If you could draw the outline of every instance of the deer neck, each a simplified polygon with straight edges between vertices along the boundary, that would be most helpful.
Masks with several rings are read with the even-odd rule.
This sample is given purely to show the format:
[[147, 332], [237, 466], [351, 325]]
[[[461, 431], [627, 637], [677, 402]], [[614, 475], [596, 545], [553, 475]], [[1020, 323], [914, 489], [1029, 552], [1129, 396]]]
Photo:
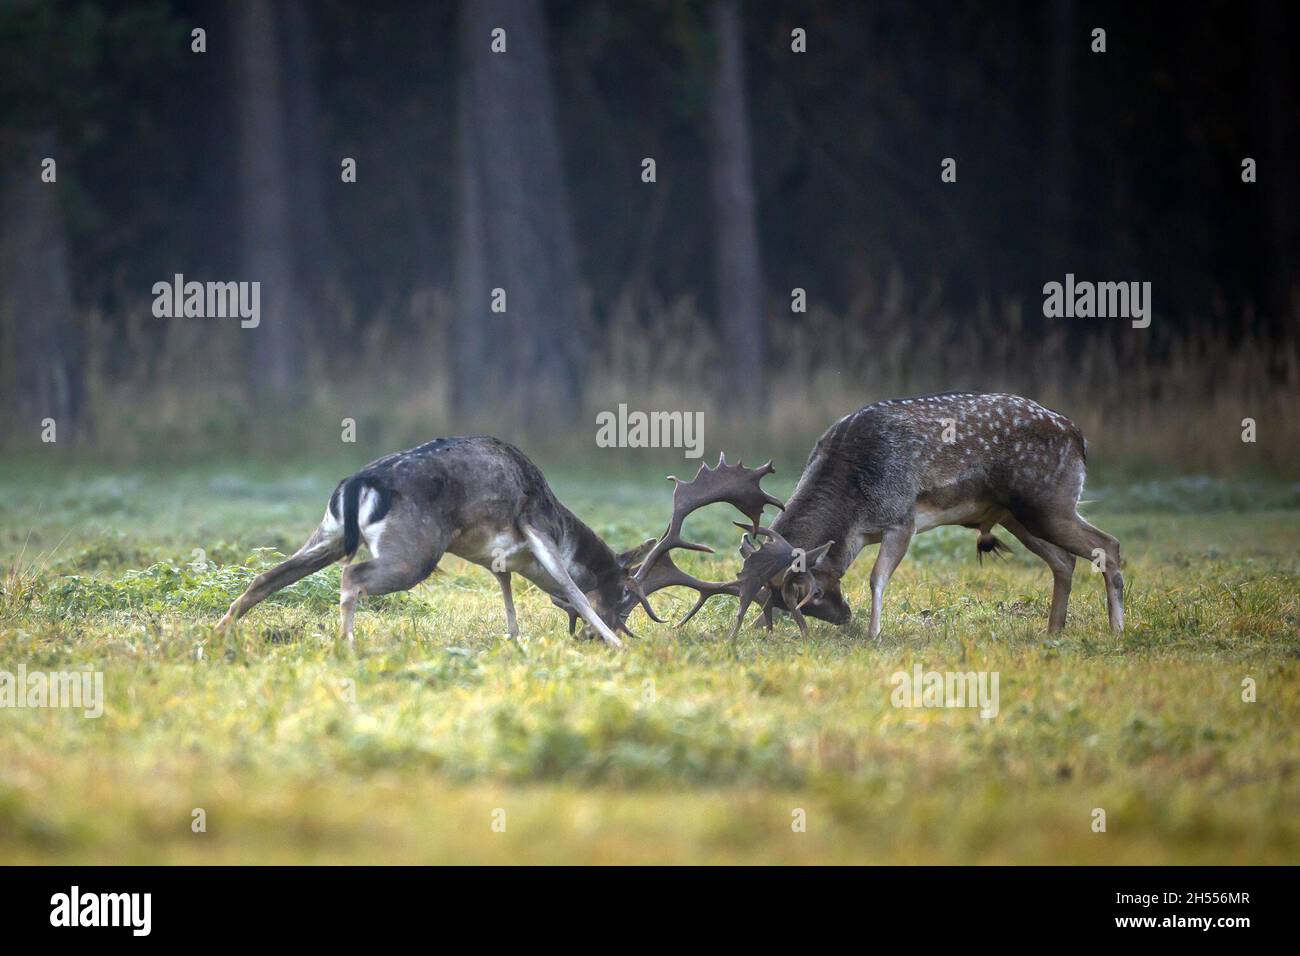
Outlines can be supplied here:
[[560, 504], [563, 529], [563, 540], [560, 544], [561, 551], [566, 556], [569, 573], [583, 592], [617, 590], [623, 576], [623, 571], [613, 550], [588, 526], [564, 506]]
[[802, 480], [784, 509], [773, 522], [772, 528], [797, 548], [809, 549], [816, 548], [828, 540], [834, 543], [820, 566], [836, 579], [843, 575], [866, 543], [864, 536], [858, 532], [855, 510], [843, 498], [815, 488], [815, 482]]

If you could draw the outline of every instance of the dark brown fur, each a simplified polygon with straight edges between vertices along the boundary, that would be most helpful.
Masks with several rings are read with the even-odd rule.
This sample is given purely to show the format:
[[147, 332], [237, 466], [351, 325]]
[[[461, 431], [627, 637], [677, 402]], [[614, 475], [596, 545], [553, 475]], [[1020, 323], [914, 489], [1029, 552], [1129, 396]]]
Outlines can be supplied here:
[[502, 589], [510, 635], [518, 635], [509, 575], [517, 572], [534, 583], [613, 646], [635, 601], [628, 587], [630, 565], [638, 553], [617, 554], [558, 500], [538, 468], [519, 449], [492, 437], [476, 436], [439, 439], [377, 460], [338, 484], [321, 524], [296, 555], [258, 577], [232, 605], [220, 624], [227, 627], [272, 593], [336, 561], [351, 557], [364, 539], [372, 558], [346, 567], [342, 578], [341, 633], [351, 640], [356, 598], [410, 589], [430, 575], [443, 554], [448, 552], [492, 570]]
[[[1102, 563], [1111, 626], [1123, 629], [1119, 542], [1082, 519], [1075, 510], [1085, 480], [1085, 440], [1078, 427], [1062, 415], [1015, 395], [955, 392], [875, 403], [835, 423], [818, 439], [790, 502], [771, 527], [797, 546], [810, 549], [830, 539], [836, 543], [812, 572], [816, 594], [803, 613], [843, 625], [852, 613], [840, 590], [840, 579], [866, 544], [882, 544], [871, 574], [873, 600], [870, 633], [879, 634], [882, 592], [915, 533], [948, 523], [979, 529], [982, 542], [992, 542], [991, 528], [999, 523], [1050, 566], [1055, 580], [1049, 626], [1054, 631], [1064, 626], [1076, 555]], [[773, 595], [773, 607], [785, 609], [780, 593]]]

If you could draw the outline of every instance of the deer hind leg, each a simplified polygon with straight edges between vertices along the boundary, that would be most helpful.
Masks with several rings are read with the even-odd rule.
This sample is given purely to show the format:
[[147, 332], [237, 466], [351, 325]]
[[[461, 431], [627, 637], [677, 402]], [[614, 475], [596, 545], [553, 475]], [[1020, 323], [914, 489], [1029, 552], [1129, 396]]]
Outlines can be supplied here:
[[1053, 589], [1048, 629], [1050, 633], [1064, 629], [1076, 560], [1070, 552], [1030, 533], [1027, 528], [1013, 517], [1006, 515], [999, 522], [1018, 539], [1027, 549], [1041, 558], [1049, 567], [1053, 576]]
[[1121, 570], [1120, 543], [1112, 536], [1090, 524], [1076, 513], [1066, 516], [1049, 518], [1039, 536], [1092, 563], [1102, 574], [1105, 582], [1109, 623], [1112, 630], [1122, 632], [1124, 624], [1123, 600], [1124, 582]]
[[511, 576], [509, 572], [494, 572], [501, 589], [506, 613], [508, 636], [516, 640], [519, 636], [516, 613], [512, 595]]
[[344, 571], [340, 591], [340, 635], [350, 643], [354, 639], [353, 627], [357, 598], [364, 596], [377, 596], [390, 593], [409, 590], [427, 578], [432, 573], [436, 560], [432, 564], [392, 559], [386, 556], [347, 566]]
[[258, 575], [244, 592], [231, 605], [217, 626], [223, 629], [228, 628], [255, 606], [276, 592], [342, 558], [344, 550], [341, 536], [331, 535], [322, 528], [318, 528], [298, 552], [280, 564]]
[[883, 594], [889, 580], [906, 553], [914, 533], [914, 525], [910, 523], [886, 529], [882, 532], [878, 553], [870, 575], [870, 582], [872, 594], [872, 606], [870, 620], [869, 636], [874, 639], [879, 636], [881, 629], [881, 614]]
[[340, 637], [352, 642], [356, 601], [363, 596], [376, 596], [411, 589], [431, 575], [450, 541], [450, 535], [439, 532], [432, 538], [415, 536], [402, 536], [392, 527], [382, 538], [382, 554], [376, 553], [377, 541], [366, 540], [374, 556], [369, 560], [349, 565], [344, 569], [340, 591]]

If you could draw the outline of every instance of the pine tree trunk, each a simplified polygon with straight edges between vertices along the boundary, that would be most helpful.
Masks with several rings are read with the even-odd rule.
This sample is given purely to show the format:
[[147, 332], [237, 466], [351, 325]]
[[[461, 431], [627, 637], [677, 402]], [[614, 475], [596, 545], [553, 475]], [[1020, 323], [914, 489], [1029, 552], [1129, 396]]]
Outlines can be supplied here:
[[1090, 42], [1089, 34], [1079, 29], [1076, 0], [1053, 0], [1050, 10], [1050, 62], [1047, 89], [1048, 96], [1046, 123], [1048, 134], [1047, 195], [1048, 235], [1042, 249], [1051, 261], [1044, 263], [1044, 271], [1054, 276], [1076, 266], [1071, 260], [1074, 249], [1073, 183], [1074, 175], [1075, 74], [1079, 47]]
[[[545, 25], [538, 0], [465, 0], [461, 8], [458, 174], [459, 194], [457, 258], [457, 335], [453, 395], [458, 412], [469, 413], [488, 405], [517, 413], [528, 420], [573, 420], [581, 408], [584, 348], [578, 323], [576, 260], [555, 117]], [[492, 30], [506, 30], [506, 53], [491, 52]], [[492, 312], [492, 289], [504, 289], [506, 312]]]
[[43, 418], [54, 418], [58, 440], [78, 434], [84, 403], [83, 352], [74, 313], [67, 244], [60, 198], [61, 180], [52, 183], [42, 182], [42, 160], [48, 157], [59, 160], [55, 134], [51, 129], [0, 136], [9, 157], [3, 173], [0, 225], [0, 339], [4, 340], [6, 409], [24, 435], [38, 436]]
[[1290, 98], [1292, 68], [1283, 11], [1275, 0], [1255, 4], [1255, 61], [1258, 65], [1253, 84], [1254, 131], [1259, 148], [1250, 152], [1258, 163], [1256, 183], [1247, 188], [1254, 190], [1262, 213], [1257, 242], [1263, 253], [1257, 256], [1260, 272], [1254, 292], [1268, 329], [1276, 333], [1293, 326], [1295, 313], [1300, 307], [1296, 250], [1297, 231], [1294, 216], [1296, 204], [1293, 146], [1297, 130], [1293, 104]]
[[242, 331], [249, 343], [250, 368], [254, 390], [271, 403], [287, 404], [300, 394], [303, 302], [296, 281], [292, 200], [286, 143], [283, 84], [274, 9], [269, 0], [235, 0], [231, 6], [235, 40], [235, 89], [239, 139], [239, 196], [242, 281], [260, 281], [260, 325]]
[[283, 0], [279, 7], [284, 68], [287, 130], [287, 154], [289, 166], [296, 277], [301, 291], [309, 301], [313, 322], [327, 322], [323, 309], [328, 300], [327, 290], [335, 281], [335, 251], [327, 214], [326, 191], [327, 173], [339, 176], [341, 156], [331, 159], [322, 148], [320, 129], [320, 111], [316, 85], [313, 14], [305, 0]]
[[744, 77], [743, 31], [738, 0], [715, 0], [712, 10], [717, 62], [712, 85], [712, 124], [713, 130], [712, 181], [715, 221], [716, 306], [719, 314], [723, 360], [720, 399], [727, 411], [745, 413], [763, 410], [766, 400], [763, 294], [750, 149], [750, 137]]

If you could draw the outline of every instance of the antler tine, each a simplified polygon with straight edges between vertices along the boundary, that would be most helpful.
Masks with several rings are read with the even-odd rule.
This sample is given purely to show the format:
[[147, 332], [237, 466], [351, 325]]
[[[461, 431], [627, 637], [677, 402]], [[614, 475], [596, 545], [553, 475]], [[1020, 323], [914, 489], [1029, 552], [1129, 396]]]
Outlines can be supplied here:
[[712, 548], [684, 540], [681, 535], [682, 525], [688, 515], [711, 503], [728, 502], [749, 519], [753, 528], [757, 529], [764, 509], [769, 504], [783, 511], [785, 504], [761, 488], [761, 479], [775, 471], [771, 461], [758, 468], [746, 468], [741, 464], [731, 465], [726, 461], [725, 453], [720, 453], [718, 464], [712, 467], [702, 463], [693, 479], [684, 481], [675, 476], [668, 476], [674, 482], [673, 511], [668, 528], [642, 564], [638, 574], [643, 577], [665, 553], [674, 548], [714, 553]]
[[712, 503], [729, 503], [751, 522], [745, 529], [757, 534], [764, 509], [770, 504], [783, 511], [784, 503], [761, 488], [761, 479], [776, 470], [770, 461], [757, 468], [746, 468], [740, 460], [734, 465], [728, 463], [723, 452], [713, 468], [703, 462], [690, 482], [674, 476], [668, 476], [674, 482], [673, 511], [668, 527], [634, 574], [632, 583], [639, 602], [652, 618], [657, 620], [646, 598], [650, 594], [667, 586], [688, 586], [699, 593], [699, 599], [677, 626], [690, 620], [711, 597], [721, 594], [743, 597], [741, 580], [726, 582], [707, 582], [687, 574], [675, 565], [668, 553], [675, 548], [713, 553], [710, 547], [685, 540], [682, 536], [683, 523], [690, 514]]
[[647, 598], [647, 594], [637, 589], [634, 593], [637, 599], [637, 603], [641, 606], [651, 620], [657, 623], [663, 624], [668, 622], [657, 615]]
[[[681, 488], [691, 483], [684, 483], [675, 476], [667, 476], [675, 483], [674, 496], [674, 510], [668, 527], [641, 565], [636, 574], [636, 579], [639, 583], [650, 569], [671, 549], [678, 548], [714, 554], [714, 549], [708, 546], [684, 540], [681, 536], [682, 525], [688, 514], [702, 505], [684, 509], [680, 505], [678, 496]], [[701, 471], [705, 468], [702, 464]]]
[[654, 620], [662, 622], [651, 611], [645, 596], [667, 587], [682, 586], [696, 590], [700, 596], [693, 608], [677, 623], [677, 627], [687, 622], [711, 597], [721, 594], [739, 595], [739, 582], [709, 582], [695, 577], [681, 570], [672, 559], [671, 554], [665, 553], [658, 560], [656, 566], [648, 571], [640, 585], [641, 590], [637, 594], [639, 600]]
[[793, 551], [793, 546], [779, 533], [770, 528], [762, 526], [751, 527], [739, 522], [733, 521], [733, 524], [745, 532], [747, 537], [751, 535], [761, 537], [765, 537], [776, 543], [779, 547]]
[[741, 584], [738, 579], [729, 582], [719, 583], [712, 583], [707, 587], [696, 587], [699, 595], [696, 602], [687, 614], [678, 621], [676, 626], [680, 627], [686, 623], [713, 597], [720, 595], [740, 596]]
[[766, 579], [751, 575], [747, 577], [743, 570], [739, 580], [741, 584], [739, 596], [740, 602], [735, 620], [728, 636], [728, 641], [735, 638], [744, 620], [745, 615], [750, 605], [756, 597], [767, 585]]
[[800, 608], [792, 608], [789, 613], [793, 616], [803, 638], [807, 639], [809, 635], [807, 621]]
[[760, 528], [756, 535], [761, 536], [765, 533], [773, 539], [772, 543], [755, 547], [749, 542], [750, 532], [746, 532], [746, 540], [742, 545], [742, 551], [745, 555], [744, 565], [738, 579], [741, 583], [741, 603], [732, 632], [733, 638], [743, 621], [744, 613], [762, 588], [768, 586], [769, 582], [788, 568], [792, 560], [793, 550], [785, 539], [776, 540], [780, 536], [768, 529]]
[[[731, 632], [731, 638], [739, 631], [749, 605], [765, 587], [770, 591], [776, 589], [778, 576], [783, 579], [786, 572], [792, 568], [796, 550], [781, 534], [770, 528], [760, 526], [751, 530], [738, 521], [733, 524], [745, 531], [741, 547], [744, 564], [738, 579], [741, 583], [741, 604]], [[815, 564], [818, 558], [834, 544], [832, 540], [803, 554], [809, 568]], [[806, 638], [807, 624], [801, 609], [807, 598], [797, 606], [788, 609]], [[770, 614], [770, 596], [764, 608], [765, 617]], [[756, 546], [753, 539], [766, 538], [766, 542]]]
[[[762, 527], [751, 530], [739, 522], [732, 522], [738, 527], [745, 531], [745, 539], [742, 545], [742, 553], [747, 559], [750, 554], [763, 548], [774, 548], [773, 555], [780, 552], [783, 557], [793, 558], [794, 552], [798, 550], [785, 539], [781, 534], [770, 528]], [[833, 540], [805, 552], [805, 557], [815, 564], [817, 559], [834, 544]], [[766, 545], [756, 548], [750, 543], [751, 536], [758, 537], [768, 537], [773, 545]]]

